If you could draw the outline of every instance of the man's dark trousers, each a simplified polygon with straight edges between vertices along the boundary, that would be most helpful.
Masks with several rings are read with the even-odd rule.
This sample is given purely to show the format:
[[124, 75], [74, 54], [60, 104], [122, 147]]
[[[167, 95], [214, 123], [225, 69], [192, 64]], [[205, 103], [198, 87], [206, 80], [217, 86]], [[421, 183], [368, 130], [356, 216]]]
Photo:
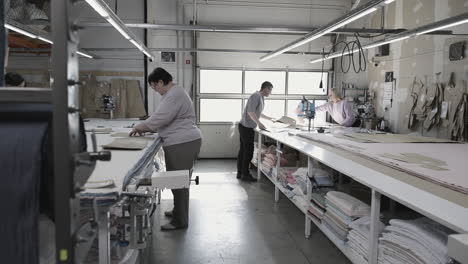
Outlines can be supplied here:
[[249, 170], [249, 166], [253, 156], [254, 146], [254, 139], [255, 133], [253, 128], [249, 128], [244, 126], [239, 122], [238, 129], [239, 127], [240, 143], [240, 149], [238, 154], [237, 163], [237, 172], [244, 176], [249, 176], [250, 174]]

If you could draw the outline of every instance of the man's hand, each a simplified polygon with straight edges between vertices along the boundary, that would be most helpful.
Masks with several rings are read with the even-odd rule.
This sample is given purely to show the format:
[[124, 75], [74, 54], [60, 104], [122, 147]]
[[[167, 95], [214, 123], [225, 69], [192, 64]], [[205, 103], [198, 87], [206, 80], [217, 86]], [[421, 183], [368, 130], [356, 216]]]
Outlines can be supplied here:
[[266, 127], [261, 123], [258, 124], [258, 125], [261, 130], [266, 130]]

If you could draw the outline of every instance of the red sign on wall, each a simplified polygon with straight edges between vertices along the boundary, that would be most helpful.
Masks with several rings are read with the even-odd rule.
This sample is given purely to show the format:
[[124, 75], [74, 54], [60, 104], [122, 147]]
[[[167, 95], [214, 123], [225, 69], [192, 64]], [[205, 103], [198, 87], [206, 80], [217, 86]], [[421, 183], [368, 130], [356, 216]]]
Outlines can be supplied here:
[[186, 64], [190, 64], [191, 62], [188, 58], [186, 61]]

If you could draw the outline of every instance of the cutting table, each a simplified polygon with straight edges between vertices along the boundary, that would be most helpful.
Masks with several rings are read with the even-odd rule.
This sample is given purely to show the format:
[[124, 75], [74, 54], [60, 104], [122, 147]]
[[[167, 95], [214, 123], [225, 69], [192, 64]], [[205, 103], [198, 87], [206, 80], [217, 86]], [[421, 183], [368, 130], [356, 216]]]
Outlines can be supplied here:
[[[123, 150], [111, 149], [111, 160], [107, 162], [99, 162], [80, 193], [81, 208], [81, 222], [92, 218], [98, 225], [98, 256], [96, 260], [99, 263], [111, 263], [111, 248], [116, 248], [121, 252], [121, 259], [130, 260], [136, 260], [139, 251], [146, 247], [146, 237], [151, 231], [151, 215], [157, 205], [158, 191], [147, 184], [141, 184], [145, 179], [149, 179], [154, 171], [165, 171], [164, 162], [160, 139], [156, 133], [135, 139], [146, 141], [146, 147], [140, 150]], [[126, 138], [132, 127], [140, 121], [136, 119], [115, 120], [95, 119], [85, 120], [85, 128], [87, 132], [88, 149], [91, 150], [96, 147], [98, 152], [103, 150], [103, 146], [108, 144], [119, 138]], [[115, 230], [112, 235], [118, 237], [118, 241], [110, 241], [110, 231]], [[93, 133], [96, 139], [96, 146], [93, 146]]]

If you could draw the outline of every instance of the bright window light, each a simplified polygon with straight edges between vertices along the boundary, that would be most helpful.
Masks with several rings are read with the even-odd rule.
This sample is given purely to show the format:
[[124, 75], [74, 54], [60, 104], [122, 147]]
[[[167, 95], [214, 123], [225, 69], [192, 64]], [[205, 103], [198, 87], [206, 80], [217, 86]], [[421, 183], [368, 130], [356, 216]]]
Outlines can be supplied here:
[[255, 92], [260, 90], [261, 84], [265, 81], [270, 81], [273, 85], [272, 94], [285, 94], [286, 75], [286, 71], [245, 71], [245, 94], [251, 94]]
[[109, 17], [109, 14], [102, 5], [95, 0], [86, 0], [87, 3], [100, 15], [105, 18]]
[[263, 114], [264, 114], [270, 117], [276, 118], [280, 118], [285, 115], [285, 100], [266, 99], [265, 101], [264, 99], [264, 109]]
[[388, 4], [389, 4], [395, 1], [396, 0], [387, 0], [383, 3]]
[[242, 105], [242, 99], [200, 99], [200, 122], [237, 122], [241, 119]]
[[242, 71], [238, 70], [213, 70], [202, 69], [200, 72], [200, 93], [226, 94], [242, 94]]
[[14, 26], [13, 26], [9, 24], [5, 24], [5, 28], [7, 28], [8, 29], [16, 32], [29, 37], [34, 39], [38, 37], [37, 36], [31, 33]]
[[452, 27], [463, 24], [468, 22], [468, 19], [464, 19], [466, 20], [463, 20], [446, 25], [431, 29], [429, 29], [425, 31], [418, 33], [415, 35], [420, 35], [427, 34], [427, 33], [435, 31], [440, 30], [447, 28]]
[[288, 83], [288, 94], [293, 95], [304, 95], [302, 94], [311, 95], [325, 95], [327, 88], [328, 73], [326, 72], [323, 73], [323, 86], [326, 90], [319, 88], [321, 77], [321, 72], [289, 72]]

